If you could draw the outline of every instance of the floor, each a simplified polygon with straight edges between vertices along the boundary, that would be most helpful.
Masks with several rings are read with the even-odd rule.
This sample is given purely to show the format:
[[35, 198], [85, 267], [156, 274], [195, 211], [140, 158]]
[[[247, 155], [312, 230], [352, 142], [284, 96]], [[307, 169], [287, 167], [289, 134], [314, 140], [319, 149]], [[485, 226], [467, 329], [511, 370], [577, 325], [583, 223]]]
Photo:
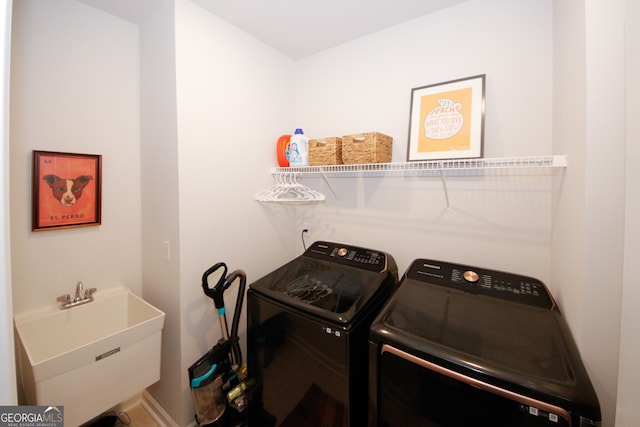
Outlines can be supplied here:
[[101, 421], [105, 421], [105, 419], [100, 418], [82, 426], [82, 427], [103, 426], [108, 426], [121, 427], [125, 426], [134, 427], [159, 427], [159, 426], [144, 407], [141, 403], [122, 411], [105, 413], [103, 416], [110, 416], [117, 415], [118, 419], [114, 424], [105, 422], [104, 425]]
[[128, 410], [127, 413], [131, 420], [130, 427], [159, 427], [158, 425], [143, 406], [140, 404]]

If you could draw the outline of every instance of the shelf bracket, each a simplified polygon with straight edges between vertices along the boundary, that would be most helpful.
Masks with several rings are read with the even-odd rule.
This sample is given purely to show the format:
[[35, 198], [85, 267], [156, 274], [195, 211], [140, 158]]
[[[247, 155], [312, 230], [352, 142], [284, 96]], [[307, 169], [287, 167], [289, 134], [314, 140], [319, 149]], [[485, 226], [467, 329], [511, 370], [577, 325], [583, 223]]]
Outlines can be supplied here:
[[440, 170], [439, 172], [443, 187], [445, 198], [447, 212], [448, 211], [452, 210], [451, 209], [447, 186], [443, 170]]
[[324, 171], [322, 171], [320, 172], [321, 176], [325, 182], [336, 199], [340, 199], [337, 195], [334, 189], [328, 179]]

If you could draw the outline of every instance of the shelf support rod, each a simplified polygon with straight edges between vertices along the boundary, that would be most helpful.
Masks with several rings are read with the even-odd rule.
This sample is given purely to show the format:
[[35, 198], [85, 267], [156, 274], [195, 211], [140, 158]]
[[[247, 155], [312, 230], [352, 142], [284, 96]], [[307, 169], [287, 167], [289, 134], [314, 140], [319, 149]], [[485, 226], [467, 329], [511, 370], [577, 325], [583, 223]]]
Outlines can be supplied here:
[[444, 174], [444, 171], [441, 169], [439, 172], [443, 187], [445, 198], [446, 204], [446, 208], [449, 212], [451, 209], [450, 202], [449, 198], [448, 191]]
[[321, 169], [320, 173], [323, 179], [336, 199], [339, 199], [331, 184], [326, 176], [325, 172], [322, 170]]

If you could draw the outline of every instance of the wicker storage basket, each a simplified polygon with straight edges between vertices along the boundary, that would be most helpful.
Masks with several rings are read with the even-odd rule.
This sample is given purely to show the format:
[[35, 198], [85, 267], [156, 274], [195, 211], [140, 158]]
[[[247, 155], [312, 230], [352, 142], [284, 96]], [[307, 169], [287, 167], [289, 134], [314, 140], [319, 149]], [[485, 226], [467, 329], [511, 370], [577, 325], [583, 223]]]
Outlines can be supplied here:
[[392, 152], [392, 137], [376, 132], [371, 132], [362, 134], [346, 135], [342, 137], [342, 157], [344, 164], [386, 163], [391, 162]]
[[309, 166], [343, 164], [342, 155], [342, 139], [339, 137], [328, 137], [330, 138], [314, 139], [309, 140]]

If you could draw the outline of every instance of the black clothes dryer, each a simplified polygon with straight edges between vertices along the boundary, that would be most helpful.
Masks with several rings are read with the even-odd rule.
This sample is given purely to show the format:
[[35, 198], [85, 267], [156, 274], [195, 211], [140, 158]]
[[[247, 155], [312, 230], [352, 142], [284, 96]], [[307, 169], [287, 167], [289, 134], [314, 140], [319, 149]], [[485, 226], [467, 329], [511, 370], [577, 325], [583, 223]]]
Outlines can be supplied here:
[[397, 266], [393, 258], [384, 252], [331, 242], [315, 242], [300, 256], [251, 284], [248, 291], [248, 359], [249, 376], [257, 381], [249, 406], [249, 425], [262, 427], [277, 426], [293, 427], [338, 426], [350, 427], [365, 426], [367, 422], [368, 336], [371, 323], [381, 307], [397, 286], [398, 280]]
[[370, 337], [370, 397], [375, 407], [371, 424], [385, 427], [428, 426], [452, 427], [465, 426], [519, 427], [526, 426], [584, 427], [602, 425], [599, 403], [567, 324], [544, 283], [529, 277], [431, 260], [419, 259], [413, 262], [403, 277], [397, 291], [389, 300], [372, 325]]

